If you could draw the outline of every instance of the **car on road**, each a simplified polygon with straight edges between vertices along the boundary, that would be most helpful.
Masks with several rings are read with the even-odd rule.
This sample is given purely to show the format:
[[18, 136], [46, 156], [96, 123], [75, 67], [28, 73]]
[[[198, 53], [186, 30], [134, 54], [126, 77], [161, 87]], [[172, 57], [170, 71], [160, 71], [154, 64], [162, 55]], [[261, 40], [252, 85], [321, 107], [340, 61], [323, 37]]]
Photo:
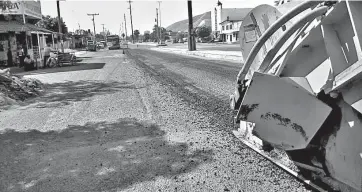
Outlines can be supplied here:
[[167, 44], [163, 42], [160, 43], [156, 45], [157, 47], [160, 46], [167, 46]]
[[99, 42], [97, 42], [97, 48], [102, 49], [106, 48], [105, 47], [103, 43]]
[[102, 43], [104, 46], [105, 48], [107, 45], [107, 44], [105, 40], [101, 40], [100, 43]]

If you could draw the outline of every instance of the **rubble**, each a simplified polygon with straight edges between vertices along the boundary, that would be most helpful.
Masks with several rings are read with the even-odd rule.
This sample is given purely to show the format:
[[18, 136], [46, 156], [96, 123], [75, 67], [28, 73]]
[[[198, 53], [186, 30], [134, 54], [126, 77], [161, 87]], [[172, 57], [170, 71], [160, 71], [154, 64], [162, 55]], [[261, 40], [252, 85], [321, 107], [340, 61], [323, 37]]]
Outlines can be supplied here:
[[0, 106], [16, 103], [16, 101], [23, 101], [29, 98], [30, 98], [38, 96], [42, 93], [43, 87], [42, 83], [39, 80], [31, 78], [26, 78], [14, 75], [11, 75], [9, 67], [8, 69], [0, 70]]

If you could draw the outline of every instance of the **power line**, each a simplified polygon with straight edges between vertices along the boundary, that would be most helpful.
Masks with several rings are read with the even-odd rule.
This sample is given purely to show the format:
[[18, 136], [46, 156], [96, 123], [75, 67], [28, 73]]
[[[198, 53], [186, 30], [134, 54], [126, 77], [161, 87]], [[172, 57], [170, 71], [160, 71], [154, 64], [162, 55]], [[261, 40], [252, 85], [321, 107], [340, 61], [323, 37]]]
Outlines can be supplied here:
[[134, 45], [134, 39], [133, 26], [132, 17], [132, 13], [131, 9], [132, 11], [131, 2], [133, 1], [129, 0], [129, 2], [128, 0], [129, 4], [130, 8], [129, 6], [130, 12], [131, 25], [132, 37], [132, 42]]
[[92, 16], [93, 25], [94, 29], [94, 38], [96, 36], [95, 23], [95, 21], [94, 16], [98, 16], [100, 14], [96, 13], [92, 13], [94, 14], [87, 14], [88, 16]]

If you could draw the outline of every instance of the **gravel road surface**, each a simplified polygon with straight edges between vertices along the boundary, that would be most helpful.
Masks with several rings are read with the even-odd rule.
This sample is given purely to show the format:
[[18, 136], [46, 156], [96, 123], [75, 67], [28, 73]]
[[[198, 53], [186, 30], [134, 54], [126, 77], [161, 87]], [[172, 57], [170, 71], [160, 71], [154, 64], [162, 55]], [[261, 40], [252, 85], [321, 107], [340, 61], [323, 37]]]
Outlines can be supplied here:
[[142, 49], [129, 49], [124, 56], [120, 50], [109, 51], [105, 50], [94, 53], [87, 53], [82, 63], [75, 67], [41, 70], [28, 74], [46, 83], [47, 94], [0, 113], [0, 191], [42, 191], [46, 192], [65, 191], [83, 192], [98, 191], [110, 192], [117, 191], [302, 191], [308, 191], [304, 185], [245, 146], [232, 135], [232, 112], [228, 108], [228, 95], [233, 91], [233, 83], [241, 64], [199, 59]]

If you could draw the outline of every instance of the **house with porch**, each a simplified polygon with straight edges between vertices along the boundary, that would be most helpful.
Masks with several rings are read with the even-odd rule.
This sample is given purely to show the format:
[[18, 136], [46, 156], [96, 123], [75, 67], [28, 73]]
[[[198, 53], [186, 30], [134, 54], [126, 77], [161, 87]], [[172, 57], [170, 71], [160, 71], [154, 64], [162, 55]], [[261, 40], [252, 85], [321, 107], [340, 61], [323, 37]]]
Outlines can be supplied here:
[[15, 66], [20, 64], [21, 60], [23, 60], [25, 55], [29, 55], [34, 60], [35, 60], [42, 65], [44, 47], [49, 43], [55, 46], [57, 34], [53, 32], [35, 25], [42, 18], [40, 1], [25, 0], [27, 1], [0, 1], [0, 65], [7, 66]]

